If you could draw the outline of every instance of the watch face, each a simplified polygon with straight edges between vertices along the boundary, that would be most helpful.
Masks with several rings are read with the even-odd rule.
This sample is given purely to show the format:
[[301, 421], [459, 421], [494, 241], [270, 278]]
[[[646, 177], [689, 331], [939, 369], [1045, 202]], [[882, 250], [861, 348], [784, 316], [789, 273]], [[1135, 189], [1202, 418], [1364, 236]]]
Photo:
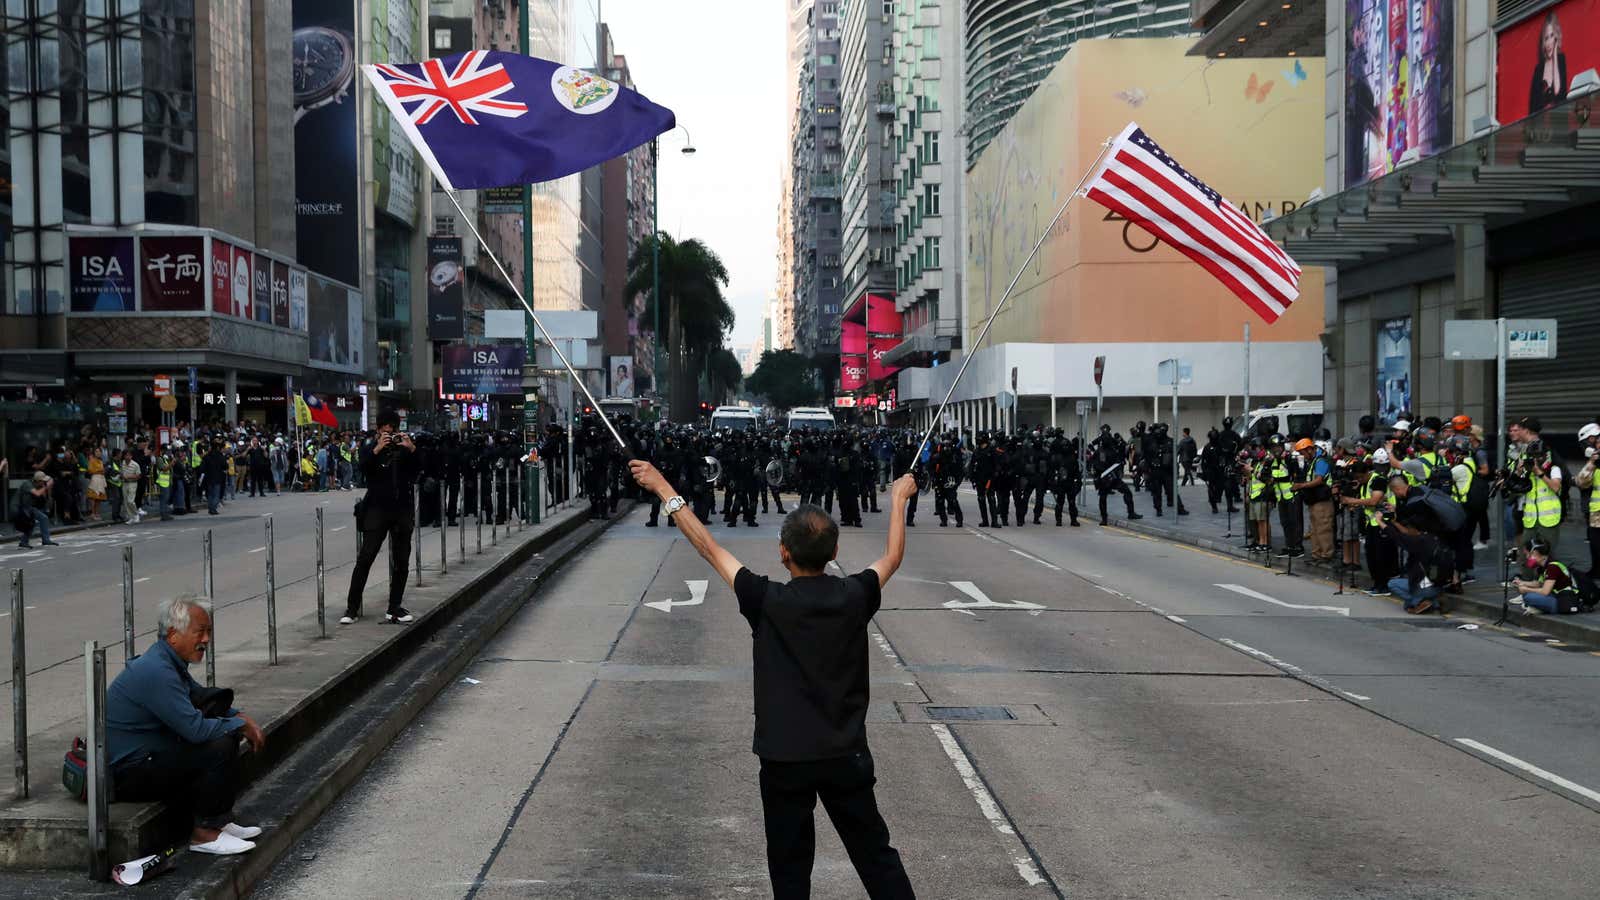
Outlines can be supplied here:
[[303, 107], [332, 96], [338, 92], [353, 73], [354, 63], [350, 39], [342, 33], [326, 27], [317, 26], [295, 30], [293, 40], [293, 80], [295, 95], [295, 105]]

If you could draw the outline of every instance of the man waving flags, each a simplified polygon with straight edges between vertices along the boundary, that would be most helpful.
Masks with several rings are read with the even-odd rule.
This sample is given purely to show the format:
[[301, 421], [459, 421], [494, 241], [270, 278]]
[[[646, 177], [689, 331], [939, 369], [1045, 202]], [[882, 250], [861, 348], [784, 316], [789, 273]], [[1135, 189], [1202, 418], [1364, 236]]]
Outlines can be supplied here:
[[362, 67], [375, 89], [444, 188], [449, 191], [491, 188], [548, 181], [578, 172], [623, 154], [676, 126], [673, 112], [595, 73], [541, 59], [500, 51], [473, 50], [462, 54], [410, 64], [377, 64]]

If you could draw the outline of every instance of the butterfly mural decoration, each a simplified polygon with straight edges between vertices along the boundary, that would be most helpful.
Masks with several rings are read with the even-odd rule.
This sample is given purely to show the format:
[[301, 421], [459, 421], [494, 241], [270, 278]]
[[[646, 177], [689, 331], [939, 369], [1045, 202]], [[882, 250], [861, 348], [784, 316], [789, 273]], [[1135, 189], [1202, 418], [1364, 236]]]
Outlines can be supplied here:
[[1272, 80], [1262, 82], [1254, 72], [1249, 77], [1244, 93], [1246, 98], [1260, 104], [1265, 102], [1276, 82]]
[[1289, 87], [1294, 88], [1306, 82], [1308, 75], [1300, 60], [1295, 59], [1292, 69], [1283, 71], [1284, 80], [1288, 83]]

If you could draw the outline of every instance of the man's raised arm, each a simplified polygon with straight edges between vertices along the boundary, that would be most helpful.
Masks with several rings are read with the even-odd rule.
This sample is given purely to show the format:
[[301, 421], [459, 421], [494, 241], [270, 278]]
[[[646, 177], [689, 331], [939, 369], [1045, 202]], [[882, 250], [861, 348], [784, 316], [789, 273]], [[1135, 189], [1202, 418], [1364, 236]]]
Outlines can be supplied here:
[[[671, 519], [685, 537], [704, 559], [709, 562], [726, 583], [731, 587], [742, 565], [733, 555], [714, 541], [705, 527], [686, 505], [671, 514]], [[666, 505], [678, 494], [659, 471], [650, 463], [639, 460], [630, 460], [629, 465], [630, 471], [636, 482], [644, 489], [654, 494]]]
[[885, 586], [901, 564], [905, 549], [905, 505], [918, 490], [913, 476], [909, 473], [900, 477], [892, 485], [889, 506], [889, 529], [885, 554], [870, 567], [877, 573], [880, 590]]

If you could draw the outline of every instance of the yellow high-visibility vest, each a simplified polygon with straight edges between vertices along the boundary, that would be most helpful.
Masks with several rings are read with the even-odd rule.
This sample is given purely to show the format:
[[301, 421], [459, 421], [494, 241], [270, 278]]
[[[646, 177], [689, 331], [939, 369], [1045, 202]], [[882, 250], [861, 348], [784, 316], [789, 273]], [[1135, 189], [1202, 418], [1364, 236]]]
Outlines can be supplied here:
[[1293, 492], [1289, 477], [1289, 472], [1287, 467], [1281, 460], [1274, 463], [1272, 474], [1275, 480], [1276, 498], [1281, 502], [1287, 502], [1293, 500]]
[[1532, 487], [1526, 495], [1523, 516], [1523, 528], [1544, 527], [1556, 527], [1561, 521], [1561, 508], [1559, 495], [1548, 487], [1543, 478], [1535, 473], [1532, 478]]

